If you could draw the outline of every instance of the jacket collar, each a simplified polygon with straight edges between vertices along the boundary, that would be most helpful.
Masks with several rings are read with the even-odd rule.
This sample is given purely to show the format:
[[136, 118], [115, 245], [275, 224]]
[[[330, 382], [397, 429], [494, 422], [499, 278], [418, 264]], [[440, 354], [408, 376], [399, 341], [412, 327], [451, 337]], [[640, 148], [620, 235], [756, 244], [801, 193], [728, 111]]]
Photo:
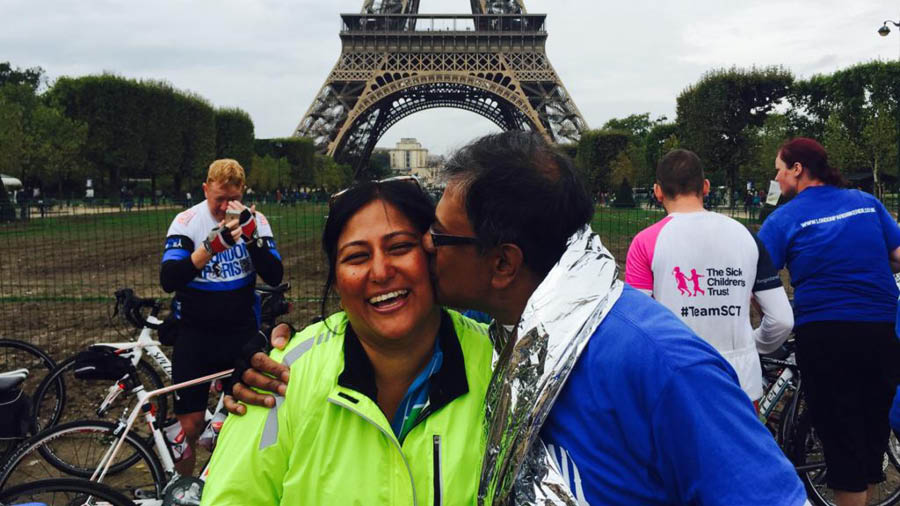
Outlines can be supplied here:
[[[442, 309], [440, 327], [438, 333], [439, 344], [443, 353], [443, 362], [441, 368], [430, 378], [429, 393], [429, 406], [428, 413], [433, 413], [469, 391], [463, 354], [452, 319], [446, 311]], [[359, 392], [377, 403], [377, 390], [373, 367], [351, 326], [347, 324], [344, 340], [344, 368], [338, 378], [338, 385]]]

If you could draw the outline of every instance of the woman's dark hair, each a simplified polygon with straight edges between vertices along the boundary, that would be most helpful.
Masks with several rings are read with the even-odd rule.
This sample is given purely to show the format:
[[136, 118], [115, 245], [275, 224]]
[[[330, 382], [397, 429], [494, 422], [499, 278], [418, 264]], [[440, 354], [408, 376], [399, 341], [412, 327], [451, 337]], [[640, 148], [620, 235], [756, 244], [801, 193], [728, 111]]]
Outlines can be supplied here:
[[820, 143], [813, 139], [804, 137], [798, 137], [789, 140], [782, 144], [778, 151], [778, 155], [789, 168], [799, 162], [804, 169], [808, 169], [810, 177], [826, 184], [841, 187], [847, 186], [847, 182], [837, 169], [831, 167], [828, 163], [826, 150]]
[[321, 316], [325, 317], [328, 298], [336, 277], [337, 241], [347, 222], [363, 207], [377, 199], [396, 207], [413, 225], [417, 231], [424, 234], [435, 220], [435, 203], [413, 180], [378, 182], [368, 181], [356, 184], [347, 190], [332, 203], [322, 234], [322, 247], [328, 263], [328, 275], [324, 286], [321, 307]]

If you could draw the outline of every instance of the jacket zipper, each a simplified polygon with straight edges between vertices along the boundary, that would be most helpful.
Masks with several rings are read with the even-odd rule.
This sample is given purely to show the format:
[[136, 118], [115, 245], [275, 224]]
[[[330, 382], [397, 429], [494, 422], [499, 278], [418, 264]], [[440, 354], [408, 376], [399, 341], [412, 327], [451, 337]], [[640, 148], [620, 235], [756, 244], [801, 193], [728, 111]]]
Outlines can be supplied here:
[[441, 460], [441, 436], [437, 434], [433, 436], [433, 446], [434, 488], [434, 506], [442, 506], [442, 483]]
[[349, 410], [366, 421], [374, 426], [384, 434], [387, 438], [393, 442], [395, 447], [398, 451], [406, 467], [413, 493], [413, 506], [417, 506], [417, 499], [414, 480], [409, 463], [397, 439], [392, 433], [388, 433], [383, 427], [367, 416], [358, 410], [348, 405], [330, 398], [327, 401]]

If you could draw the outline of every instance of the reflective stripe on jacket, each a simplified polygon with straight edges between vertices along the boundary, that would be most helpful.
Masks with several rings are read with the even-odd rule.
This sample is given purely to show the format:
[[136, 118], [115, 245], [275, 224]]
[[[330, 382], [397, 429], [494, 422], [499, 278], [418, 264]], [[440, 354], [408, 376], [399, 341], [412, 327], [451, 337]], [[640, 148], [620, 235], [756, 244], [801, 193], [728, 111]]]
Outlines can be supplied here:
[[218, 505], [245, 504], [352, 505], [441, 505], [474, 504], [484, 447], [484, 395], [491, 376], [492, 347], [487, 336], [487, 327], [451, 311], [445, 311], [439, 337], [445, 364], [432, 378], [429, 399], [430, 406], [423, 409], [421, 419], [400, 445], [377, 402], [361, 390], [374, 391], [374, 383], [366, 388], [347, 387], [358, 383], [359, 375], [344, 368], [352, 359], [353, 335], [347, 337], [347, 316], [341, 312], [296, 334], [284, 352], [274, 350], [271, 357], [291, 366], [291, 376], [285, 398], [278, 398], [275, 409], [250, 406], [243, 417], [228, 416], [212, 459], [209, 477], [203, 492], [203, 504]]

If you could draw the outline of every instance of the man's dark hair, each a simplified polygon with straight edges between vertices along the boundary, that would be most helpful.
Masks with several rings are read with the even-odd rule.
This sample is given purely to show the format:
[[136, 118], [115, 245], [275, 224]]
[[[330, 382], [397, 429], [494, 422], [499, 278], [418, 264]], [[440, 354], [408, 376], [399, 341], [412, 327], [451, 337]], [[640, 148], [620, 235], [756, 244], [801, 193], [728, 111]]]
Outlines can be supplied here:
[[538, 275], [545, 276], [565, 251], [568, 238], [591, 220], [594, 210], [593, 201], [575, 172], [571, 159], [553, 147], [538, 133], [517, 131], [482, 136], [456, 152], [446, 164], [445, 171], [449, 183], [458, 185], [464, 193], [467, 216], [472, 225], [481, 251], [505, 243], [516, 244], [523, 252], [525, 264]]
[[664, 195], [669, 198], [674, 198], [681, 195], [692, 195], [703, 196], [704, 179], [705, 179], [701, 159], [691, 151], [683, 149], [676, 149], [669, 152], [659, 161], [656, 171], [656, 179], [661, 188]]

